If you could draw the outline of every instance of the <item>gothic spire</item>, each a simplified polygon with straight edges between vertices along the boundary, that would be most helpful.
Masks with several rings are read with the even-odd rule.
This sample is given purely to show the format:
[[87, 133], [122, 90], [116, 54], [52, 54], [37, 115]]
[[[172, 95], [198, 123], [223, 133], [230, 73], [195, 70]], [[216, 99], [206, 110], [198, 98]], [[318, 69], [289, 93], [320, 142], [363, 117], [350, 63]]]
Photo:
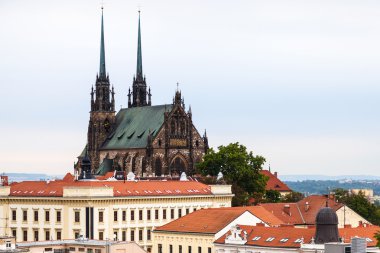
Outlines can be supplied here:
[[138, 29], [138, 40], [137, 57], [137, 62], [136, 75], [136, 79], [140, 79], [139, 78], [143, 79], [142, 64], [142, 58], [141, 41], [141, 37], [140, 20], [140, 11], [137, 12], [139, 12]]
[[102, 78], [106, 78], [106, 72], [105, 59], [105, 55], [104, 38], [104, 33], [103, 16], [103, 7], [101, 7], [102, 11], [101, 22], [101, 38], [100, 55], [100, 62], [99, 77]]

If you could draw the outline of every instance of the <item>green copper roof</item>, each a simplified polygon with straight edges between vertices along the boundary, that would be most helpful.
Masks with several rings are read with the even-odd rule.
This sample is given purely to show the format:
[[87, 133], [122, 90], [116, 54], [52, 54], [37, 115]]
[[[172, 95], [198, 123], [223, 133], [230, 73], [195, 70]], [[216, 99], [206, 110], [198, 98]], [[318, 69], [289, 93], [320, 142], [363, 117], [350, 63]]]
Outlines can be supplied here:
[[141, 38], [140, 21], [140, 10], [139, 13], [138, 30], [138, 41], [137, 58], [137, 65], [136, 74], [136, 78], [139, 77], [143, 78], [142, 65], [142, 57], [141, 42]]
[[113, 161], [114, 160], [105, 158], [98, 168], [95, 173], [97, 175], [103, 175], [110, 171], [112, 171]]
[[103, 17], [103, 6], [102, 8], [101, 25], [101, 39], [100, 56], [100, 62], [99, 77], [106, 77], [105, 57], [105, 53], [104, 38], [104, 34]]
[[121, 109], [116, 116], [116, 128], [114, 132], [110, 134], [101, 149], [104, 150], [118, 149], [135, 148], [145, 148], [147, 145], [147, 138], [150, 130], [153, 136], [155, 136], [163, 124], [164, 120], [164, 111], [170, 111], [173, 105], [158, 105], [156, 106], [146, 106]]

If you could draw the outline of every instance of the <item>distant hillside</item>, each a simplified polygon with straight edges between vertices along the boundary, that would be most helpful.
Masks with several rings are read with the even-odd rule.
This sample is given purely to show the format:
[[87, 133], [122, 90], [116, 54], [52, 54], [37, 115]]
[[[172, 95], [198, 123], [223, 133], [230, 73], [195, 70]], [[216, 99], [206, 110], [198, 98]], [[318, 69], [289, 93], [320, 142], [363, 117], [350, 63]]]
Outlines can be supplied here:
[[350, 189], [373, 189], [375, 195], [380, 195], [380, 180], [305, 180], [303, 181], [284, 181], [293, 191], [297, 191], [306, 194], [304, 195], [319, 194], [326, 194], [332, 190], [337, 188]]
[[54, 178], [61, 178], [64, 176], [60, 175], [51, 175], [36, 173], [4, 173], [4, 175], [8, 176], [8, 181], [10, 182], [29, 181], [37, 181], [49, 179]]
[[283, 181], [295, 181], [316, 180], [350, 180], [348, 179], [355, 180], [380, 180], [380, 176], [366, 175], [343, 175], [337, 176], [317, 175], [285, 175], [279, 174], [279, 178]]

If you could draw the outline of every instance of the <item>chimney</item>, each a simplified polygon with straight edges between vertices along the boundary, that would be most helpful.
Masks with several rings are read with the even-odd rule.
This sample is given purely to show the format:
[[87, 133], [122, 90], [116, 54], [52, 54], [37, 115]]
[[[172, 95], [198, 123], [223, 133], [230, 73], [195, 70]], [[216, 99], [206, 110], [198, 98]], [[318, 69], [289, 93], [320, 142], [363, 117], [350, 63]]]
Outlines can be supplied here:
[[305, 212], [307, 212], [310, 208], [309, 202], [306, 202], [305, 205]]
[[278, 175], [278, 172], [274, 172], [274, 175], [277, 179]]
[[289, 204], [285, 204], [283, 209], [284, 213], [289, 214], [287, 215], [291, 216], [290, 207], [290, 205]]
[[359, 223], [359, 227], [363, 227], [363, 221], [360, 220]]

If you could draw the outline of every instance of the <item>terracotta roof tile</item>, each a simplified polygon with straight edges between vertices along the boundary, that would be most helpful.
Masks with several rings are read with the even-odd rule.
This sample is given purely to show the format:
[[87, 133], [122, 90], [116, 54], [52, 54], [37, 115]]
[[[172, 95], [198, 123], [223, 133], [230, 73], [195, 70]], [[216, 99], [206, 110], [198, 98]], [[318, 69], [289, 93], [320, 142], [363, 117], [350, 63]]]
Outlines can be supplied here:
[[[315, 227], [309, 228], [281, 227], [268, 227], [254, 226], [238, 225], [241, 229], [247, 232], [248, 236], [246, 245], [265, 247], [290, 248], [300, 248], [302, 239], [304, 243], [310, 243], [315, 234]], [[366, 226], [368, 227], [346, 228], [339, 229], [340, 238], [341, 237], [345, 238], [345, 242], [348, 244], [353, 236], [368, 238], [371, 241], [367, 241], [367, 246], [372, 247], [376, 246], [377, 241], [374, 237], [375, 233], [380, 230], [380, 227], [376, 226]], [[226, 236], [230, 234], [229, 232], [219, 238], [214, 242], [224, 245]], [[268, 238], [274, 238], [269, 241]]]
[[269, 225], [280, 225], [282, 222], [263, 208], [259, 206], [252, 206], [250, 207], [238, 207], [218, 208], [202, 209], [189, 214], [180, 218], [160, 227], [156, 228], [156, 231], [178, 232], [191, 233], [216, 233], [225, 227], [238, 217], [247, 211], [251, 213], [255, 216], [262, 220]]
[[[311, 225], [315, 224], [315, 219], [318, 212], [322, 207], [326, 206], [326, 200], [328, 200], [328, 205], [336, 211], [344, 205], [340, 203], [337, 203], [334, 199], [328, 198], [324, 195], [311, 195], [296, 203], [264, 203], [259, 205], [263, 206], [269, 212], [274, 214], [278, 219], [282, 220], [284, 224], [293, 224], [298, 225], [302, 224]], [[290, 208], [284, 208], [287, 204]]]
[[180, 195], [210, 195], [212, 194], [209, 186], [195, 181], [114, 181], [101, 181], [97, 180], [93, 181], [80, 181], [68, 180], [69, 176], [65, 175], [65, 180], [45, 181], [25, 181], [15, 184], [11, 184], [10, 196], [37, 197], [63, 197], [63, 187], [113, 187], [114, 197], [131, 196], [157, 196]]
[[260, 172], [261, 174], [266, 176], [269, 177], [268, 181], [266, 185], [266, 190], [276, 190], [280, 192], [288, 192], [293, 191], [284, 183], [276, 176], [269, 171], [267, 170], [261, 170]]

